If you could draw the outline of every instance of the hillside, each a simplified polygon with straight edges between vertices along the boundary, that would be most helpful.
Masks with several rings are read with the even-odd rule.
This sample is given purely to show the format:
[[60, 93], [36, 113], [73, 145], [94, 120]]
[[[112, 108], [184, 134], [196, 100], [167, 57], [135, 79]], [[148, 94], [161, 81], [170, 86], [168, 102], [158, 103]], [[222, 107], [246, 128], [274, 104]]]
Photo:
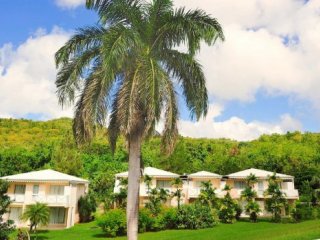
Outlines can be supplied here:
[[[115, 172], [126, 170], [127, 166], [127, 153], [124, 139], [119, 139], [117, 151], [112, 156], [104, 129], [98, 131], [97, 136], [91, 144], [78, 148], [73, 141], [71, 128], [72, 120], [64, 118], [44, 122], [27, 120], [0, 119], [0, 176], [49, 167], [61, 171], [90, 179], [92, 183], [92, 188], [102, 197], [111, 191]], [[282, 135], [264, 135], [255, 141], [247, 142], [240, 142], [224, 139], [196, 139], [180, 137], [175, 150], [171, 156], [164, 156], [160, 150], [160, 137], [154, 137], [143, 145], [142, 156], [145, 165], [157, 167], [179, 173], [189, 173], [204, 169], [210, 171], [225, 174], [247, 168], [253, 167], [290, 174], [296, 176], [296, 185], [300, 187], [313, 177], [320, 175], [320, 133], [305, 133], [295, 132]]]

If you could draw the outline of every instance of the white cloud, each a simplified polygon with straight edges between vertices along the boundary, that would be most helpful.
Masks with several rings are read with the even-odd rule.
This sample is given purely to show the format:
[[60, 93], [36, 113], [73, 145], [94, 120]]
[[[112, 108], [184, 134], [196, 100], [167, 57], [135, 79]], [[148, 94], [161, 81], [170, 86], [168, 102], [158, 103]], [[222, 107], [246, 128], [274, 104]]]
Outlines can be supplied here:
[[54, 28], [50, 33], [41, 36], [40, 32], [45, 33], [38, 30], [36, 35], [29, 38], [16, 49], [13, 49], [12, 45], [6, 43], [0, 50], [0, 84], [0, 110], [1, 116], [14, 117], [18, 118], [25, 117], [31, 114], [38, 116], [42, 119], [56, 118], [63, 116], [72, 116], [72, 112], [70, 109], [62, 110], [58, 104], [57, 97], [55, 93], [55, 81], [56, 73], [54, 61], [54, 54], [65, 42], [69, 38], [67, 33], [58, 28]]
[[55, 0], [56, 5], [62, 8], [69, 9], [77, 8], [78, 7], [85, 4], [85, 0]]
[[288, 131], [297, 130], [301, 130], [302, 126], [300, 122], [292, 117], [288, 114], [285, 114], [280, 117], [279, 121], [275, 123], [271, 123], [261, 122], [257, 121], [247, 122], [240, 118], [236, 117], [232, 117], [224, 121], [216, 121], [216, 118], [223, 114], [223, 107], [216, 105], [211, 105], [209, 109], [207, 117], [197, 122], [193, 122], [185, 120], [179, 121], [179, 131], [182, 136], [187, 136], [197, 138], [228, 138], [237, 140], [244, 141], [252, 140], [258, 138], [261, 134], [284, 133]]
[[203, 65], [207, 79], [208, 90], [213, 97], [222, 101], [237, 100], [245, 102], [254, 101], [256, 93], [263, 88], [269, 95], [276, 95], [293, 96], [297, 99], [309, 100], [316, 106], [320, 106], [320, 96], [317, 91], [320, 87], [320, 18], [320, 0], [311, 0], [306, 3], [302, 0], [247, 0], [243, 1], [223, 0], [175, 0], [176, 6], [185, 6], [189, 8], [200, 8], [215, 16], [222, 23], [227, 40], [213, 48], [203, 47], [199, 59]]

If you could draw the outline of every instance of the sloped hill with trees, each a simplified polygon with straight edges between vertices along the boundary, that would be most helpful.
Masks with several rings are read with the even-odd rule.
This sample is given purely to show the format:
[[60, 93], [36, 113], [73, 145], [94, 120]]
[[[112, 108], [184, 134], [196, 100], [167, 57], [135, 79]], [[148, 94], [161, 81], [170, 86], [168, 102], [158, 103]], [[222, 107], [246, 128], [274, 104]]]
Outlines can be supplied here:
[[[225, 139], [196, 139], [180, 137], [172, 155], [168, 156], [161, 153], [161, 139], [155, 136], [143, 145], [142, 154], [145, 166], [152, 166], [182, 174], [204, 170], [225, 174], [252, 167], [294, 175], [296, 179], [296, 185], [302, 193], [308, 194], [310, 190], [309, 183], [314, 176], [320, 176], [320, 133], [306, 133], [294, 132], [283, 135], [275, 134], [262, 136], [256, 140], [248, 142], [241, 142]], [[123, 139], [119, 139], [117, 151], [113, 155], [109, 146], [105, 129], [97, 129], [97, 136], [90, 145], [78, 147], [74, 144], [72, 133], [72, 120], [67, 118], [55, 119], [57, 120], [43, 121], [0, 119], [0, 176], [47, 168], [52, 168], [56, 170], [90, 179], [92, 188], [101, 200], [106, 199], [113, 190], [114, 174], [127, 169], [127, 155], [126, 144]]]

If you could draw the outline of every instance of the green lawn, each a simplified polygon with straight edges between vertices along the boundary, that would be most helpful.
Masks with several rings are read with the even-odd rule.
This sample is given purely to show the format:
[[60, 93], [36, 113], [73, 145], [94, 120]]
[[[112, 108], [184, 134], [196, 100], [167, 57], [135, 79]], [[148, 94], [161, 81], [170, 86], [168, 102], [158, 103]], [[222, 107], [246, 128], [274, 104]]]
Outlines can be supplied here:
[[[196, 230], [174, 230], [149, 233], [145, 233], [140, 235], [139, 239], [144, 240], [150, 239], [155, 240], [194, 240], [192, 239], [201, 240], [227, 240], [231, 239], [244, 240], [268, 240], [272, 239], [277, 240], [311, 240], [320, 239], [320, 220], [313, 220], [295, 224], [278, 224], [267, 222], [252, 223], [246, 222], [239, 222], [230, 225], [222, 224], [210, 229]], [[38, 240], [43, 240], [47, 239], [51, 240], [92, 240], [107, 239], [101, 230], [93, 222], [88, 224], [79, 224], [72, 228], [67, 230], [45, 231], [39, 234]], [[124, 237], [120, 238], [116, 238], [116, 240], [127, 239]]]

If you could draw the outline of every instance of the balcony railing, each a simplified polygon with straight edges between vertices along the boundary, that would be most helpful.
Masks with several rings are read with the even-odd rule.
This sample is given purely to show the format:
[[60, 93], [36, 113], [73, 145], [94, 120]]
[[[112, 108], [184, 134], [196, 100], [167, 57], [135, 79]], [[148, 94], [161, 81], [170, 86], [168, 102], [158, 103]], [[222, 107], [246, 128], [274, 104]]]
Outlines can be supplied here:
[[49, 204], [65, 205], [69, 203], [69, 196], [65, 195], [33, 195], [30, 199], [29, 195], [27, 198], [26, 195], [18, 194], [9, 194], [10, 200], [14, 203], [19, 203], [32, 204], [38, 202]]
[[46, 195], [48, 196], [40, 195], [34, 195], [33, 194], [32, 199], [34, 202], [39, 202], [43, 203], [52, 204], [64, 205], [68, 203], [69, 201], [69, 196], [63, 195]]
[[25, 195], [23, 194], [11, 194], [7, 195], [9, 196], [11, 201], [17, 203], [23, 203], [25, 200]]

